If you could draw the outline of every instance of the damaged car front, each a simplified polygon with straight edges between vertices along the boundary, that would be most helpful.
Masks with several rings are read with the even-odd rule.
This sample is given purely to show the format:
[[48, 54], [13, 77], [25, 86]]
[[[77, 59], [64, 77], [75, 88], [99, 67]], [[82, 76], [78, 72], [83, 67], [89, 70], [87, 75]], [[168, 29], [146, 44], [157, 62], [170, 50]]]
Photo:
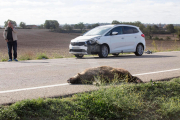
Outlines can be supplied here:
[[85, 55], [96, 54], [98, 54], [100, 50], [100, 47], [102, 43], [102, 39], [101, 41], [102, 36], [108, 32], [112, 27], [113, 26], [103, 27], [99, 26], [101, 27], [97, 27], [84, 34], [83, 36], [80, 36], [72, 40], [71, 41], [69, 47], [69, 53], [74, 54], [76, 57], [81, 58]]

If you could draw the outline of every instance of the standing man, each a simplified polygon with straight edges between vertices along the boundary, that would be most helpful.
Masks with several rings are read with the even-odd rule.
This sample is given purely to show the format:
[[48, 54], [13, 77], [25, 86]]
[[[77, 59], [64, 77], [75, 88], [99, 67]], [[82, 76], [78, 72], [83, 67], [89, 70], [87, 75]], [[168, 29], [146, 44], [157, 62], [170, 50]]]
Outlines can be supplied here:
[[18, 38], [17, 37], [17, 33], [15, 29], [14, 29], [12, 24], [11, 21], [8, 21], [8, 25], [9, 26], [5, 27], [5, 29], [3, 33], [4, 39], [6, 40], [8, 49], [9, 58], [8, 62], [11, 62], [12, 60], [12, 49], [13, 47], [13, 52], [14, 60], [13, 58], [14, 61], [18, 61], [17, 58], [17, 42]]

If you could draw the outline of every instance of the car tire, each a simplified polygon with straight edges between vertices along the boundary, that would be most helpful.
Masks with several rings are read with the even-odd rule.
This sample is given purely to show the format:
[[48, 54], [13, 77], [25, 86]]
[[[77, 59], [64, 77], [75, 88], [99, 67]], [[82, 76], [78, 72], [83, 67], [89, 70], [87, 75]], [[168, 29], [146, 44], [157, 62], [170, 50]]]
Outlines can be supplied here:
[[144, 48], [142, 44], [138, 44], [136, 48], [136, 50], [135, 55], [138, 56], [142, 56], [144, 52]]
[[106, 45], [102, 45], [100, 48], [100, 52], [98, 54], [100, 58], [106, 58], [108, 56], [109, 52], [108, 46]]
[[76, 54], [75, 53], [75, 57], [77, 58], [81, 58], [85, 55]]
[[111, 55], [115, 56], [118, 56], [120, 54], [118, 53], [115, 53]]

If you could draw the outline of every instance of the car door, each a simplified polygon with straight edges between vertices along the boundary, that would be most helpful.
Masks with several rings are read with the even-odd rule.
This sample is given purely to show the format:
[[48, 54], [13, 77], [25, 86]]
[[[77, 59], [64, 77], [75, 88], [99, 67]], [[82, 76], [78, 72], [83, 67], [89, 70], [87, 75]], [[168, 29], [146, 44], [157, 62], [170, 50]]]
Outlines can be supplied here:
[[[110, 52], [113, 53], [119, 53], [123, 51], [122, 47], [124, 46], [125, 41], [123, 33], [123, 29], [122, 26], [117, 26], [119, 27], [116, 27], [111, 30], [110, 37]], [[113, 32], [118, 32], [118, 34], [116, 35], [112, 35]]]
[[124, 42], [123, 51], [126, 52], [134, 52], [134, 51], [136, 44], [137, 35], [138, 34], [134, 33], [134, 29], [136, 28], [128, 26], [123, 26], [123, 30], [125, 43]]

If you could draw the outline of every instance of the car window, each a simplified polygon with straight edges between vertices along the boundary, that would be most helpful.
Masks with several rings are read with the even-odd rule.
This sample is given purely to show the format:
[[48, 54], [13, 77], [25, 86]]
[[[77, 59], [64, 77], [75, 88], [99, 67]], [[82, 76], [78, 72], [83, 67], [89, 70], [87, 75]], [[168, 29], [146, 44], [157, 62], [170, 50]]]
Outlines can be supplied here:
[[103, 27], [105, 26], [99, 26], [101, 27], [97, 27], [85, 33], [83, 36], [90, 36], [99, 35], [103, 35], [104, 34], [112, 28], [112, 26], [107, 26]]
[[112, 32], [118, 32], [118, 35], [123, 34], [123, 31], [121, 26], [119, 27], [115, 27], [117, 28], [112, 29]]
[[112, 32], [118, 32], [118, 35], [123, 34], [123, 30], [121, 26], [114, 28], [105, 35], [108, 36], [112, 34]]
[[111, 30], [104, 36], [110, 36], [112, 32], [112, 30]]
[[139, 32], [137, 28], [133, 28], [133, 32], [136, 33], [138, 33]]
[[123, 27], [124, 29], [124, 34], [130, 34], [134, 33], [133, 28], [134, 27], [129, 27], [125, 26]]

